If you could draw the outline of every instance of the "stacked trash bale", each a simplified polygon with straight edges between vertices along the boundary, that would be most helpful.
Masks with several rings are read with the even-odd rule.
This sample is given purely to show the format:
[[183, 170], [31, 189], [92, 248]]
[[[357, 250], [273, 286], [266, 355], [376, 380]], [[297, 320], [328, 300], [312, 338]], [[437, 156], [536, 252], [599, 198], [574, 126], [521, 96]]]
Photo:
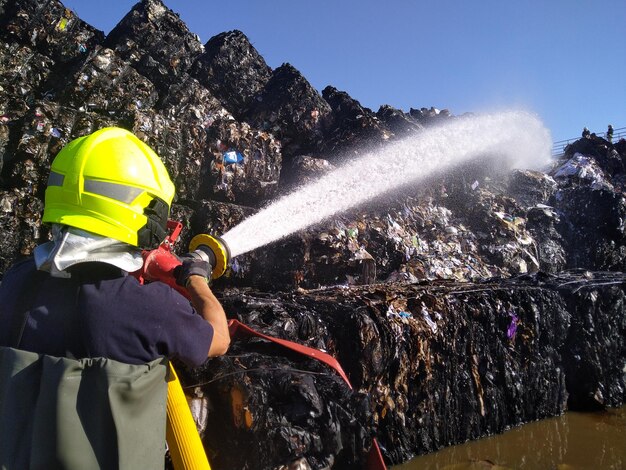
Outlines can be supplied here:
[[[376, 424], [378, 440], [389, 462], [399, 463], [414, 455], [505, 430], [514, 425], [560, 414], [567, 409], [586, 409], [623, 404], [624, 397], [623, 366], [625, 342], [618, 332], [624, 329], [624, 273], [541, 274], [477, 283], [442, 282], [435, 284], [397, 283], [358, 287], [321, 289], [298, 294], [263, 294], [246, 291], [229, 291], [222, 296], [225, 307], [245, 323], [266, 333], [330, 352], [339, 359], [356, 389], [367, 394]], [[323, 468], [318, 459], [320, 429], [314, 422], [324, 422], [330, 404], [321, 381], [309, 381], [310, 375], [320, 372], [315, 361], [289, 353], [256, 339], [247, 343], [235, 342], [232, 352], [238, 360], [227, 357], [217, 359], [188, 379], [198, 396], [220, 404], [220, 412], [206, 417], [206, 444], [215, 454], [216, 462], [227, 461], [228, 435], [255, 443], [258, 435], [280, 427], [282, 440], [300, 445], [294, 455], [305, 458], [312, 468]], [[265, 462], [265, 451], [248, 447], [235, 458], [237, 469], [256, 461]], [[256, 353], [262, 349], [278, 372], [273, 376], [260, 367]], [[332, 455], [355, 462], [354, 446]], [[340, 394], [335, 405], [347, 408], [351, 406]], [[273, 438], [267, 448], [282, 447]], [[209, 430], [221, 428], [222, 438]], [[355, 463], [337, 468], [361, 468]], [[367, 439], [355, 441], [366, 449]], [[304, 436], [301, 423], [309, 421]], [[366, 425], [356, 435], [367, 435]]]
[[[402, 196], [390, 196], [234, 260], [230, 270], [215, 286], [230, 313], [264, 332], [327, 350], [340, 359], [357, 391], [351, 392], [333, 373], [319, 364], [256, 341], [234, 343], [230, 355], [183, 375], [205, 410], [212, 403], [204, 440], [215, 468], [275, 468], [290, 464], [304, 468], [361, 468], [375, 430], [388, 462], [399, 462], [411, 455], [502, 430], [511, 425], [559, 413], [568, 406], [585, 409], [624, 403], [624, 347], [623, 279], [626, 251], [623, 232], [626, 142], [612, 144], [594, 135], [573, 144], [549, 173], [522, 171], [496, 177], [478, 164], [459, 169]], [[241, 31], [224, 32], [202, 45], [181, 19], [158, 0], [141, 0], [106, 37], [56, 0], [0, 2], [0, 222], [4, 235], [0, 247], [0, 272], [49, 236], [40, 221], [50, 160], [70, 140], [109, 125], [125, 126], [151, 145], [163, 159], [178, 189], [172, 213], [187, 228], [177, 249], [182, 253], [194, 233], [223, 234], [275, 197], [324, 174], [363, 151], [455, 117], [435, 108], [412, 109], [407, 113], [384, 105], [375, 113], [344, 92], [329, 86], [321, 94], [289, 63], [272, 70]], [[557, 275], [568, 268], [615, 271], [615, 278], [596, 274]], [[518, 274], [521, 278], [483, 283], [488, 278], [507, 279]], [[246, 441], [245, 453], [233, 444]]]

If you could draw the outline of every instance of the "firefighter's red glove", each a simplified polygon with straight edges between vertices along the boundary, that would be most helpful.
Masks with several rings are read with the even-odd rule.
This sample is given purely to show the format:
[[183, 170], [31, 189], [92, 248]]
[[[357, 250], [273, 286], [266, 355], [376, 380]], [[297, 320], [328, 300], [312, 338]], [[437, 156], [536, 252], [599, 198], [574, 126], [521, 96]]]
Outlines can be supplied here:
[[209, 262], [199, 259], [186, 257], [182, 259], [182, 264], [174, 269], [173, 273], [176, 279], [177, 284], [186, 287], [190, 276], [195, 275], [201, 276], [208, 280], [211, 274], [211, 267]]

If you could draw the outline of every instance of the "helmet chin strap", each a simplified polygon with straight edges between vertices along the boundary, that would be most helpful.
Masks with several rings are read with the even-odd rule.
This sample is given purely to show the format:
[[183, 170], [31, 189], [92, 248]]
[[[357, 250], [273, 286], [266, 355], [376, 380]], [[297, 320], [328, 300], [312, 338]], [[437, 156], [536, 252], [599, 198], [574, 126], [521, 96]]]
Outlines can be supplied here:
[[144, 214], [147, 218], [146, 224], [137, 232], [138, 247], [148, 249], [154, 248], [164, 241], [168, 233], [167, 223], [169, 215], [169, 206], [165, 201], [155, 196], [148, 206], [144, 210]]

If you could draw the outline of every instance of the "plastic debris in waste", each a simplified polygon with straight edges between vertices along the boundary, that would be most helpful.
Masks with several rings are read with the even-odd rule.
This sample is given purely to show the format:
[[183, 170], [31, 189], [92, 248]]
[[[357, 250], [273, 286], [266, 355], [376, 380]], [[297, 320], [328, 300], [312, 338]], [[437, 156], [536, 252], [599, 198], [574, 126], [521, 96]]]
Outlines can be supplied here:
[[422, 318], [424, 319], [429, 327], [433, 333], [437, 333], [438, 329], [437, 323], [431, 319], [430, 313], [426, 305], [422, 304], [421, 311]]
[[390, 304], [387, 309], [386, 316], [388, 318], [400, 318], [407, 319], [412, 317], [411, 313], [400, 309], [393, 306], [395, 305], [391, 304]]
[[223, 156], [224, 163], [230, 164], [241, 163], [243, 162], [244, 158], [239, 152], [230, 150], [224, 153]]
[[510, 340], [514, 339], [514, 338], [516, 334], [518, 323], [518, 318], [512, 310], [509, 314], [509, 315], [511, 319], [510, 323], [507, 329], [507, 338]]
[[589, 184], [592, 188], [597, 189], [607, 188], [612, 190], [612, 186], [609, 182], [606, 174], [603, 170], [593, 158], [576, 152], [574, 156], [554, 171], [553, 177], [558, 180], [576, 178], [581, 182]]

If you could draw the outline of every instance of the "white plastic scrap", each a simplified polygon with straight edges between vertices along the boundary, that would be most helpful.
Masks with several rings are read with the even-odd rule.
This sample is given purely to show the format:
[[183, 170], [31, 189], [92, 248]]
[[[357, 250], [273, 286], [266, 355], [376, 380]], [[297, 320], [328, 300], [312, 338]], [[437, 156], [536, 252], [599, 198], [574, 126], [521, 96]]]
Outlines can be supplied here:
[[608, 182], [602, 169], [592, 158], [576, 152], [573, 157], [556, 170], [553, 178], [568, 178], [575, 177], [590, 183], [592, 188], [597, 189], [609, 187], [612, 185]]
[[423, 304], [422, 305], [421, 312], [422, 316], [430, 328], [433, 333], [437, 333], [438, 329], [437, 323], [431, 319], [430, 313], [427, 307]]

